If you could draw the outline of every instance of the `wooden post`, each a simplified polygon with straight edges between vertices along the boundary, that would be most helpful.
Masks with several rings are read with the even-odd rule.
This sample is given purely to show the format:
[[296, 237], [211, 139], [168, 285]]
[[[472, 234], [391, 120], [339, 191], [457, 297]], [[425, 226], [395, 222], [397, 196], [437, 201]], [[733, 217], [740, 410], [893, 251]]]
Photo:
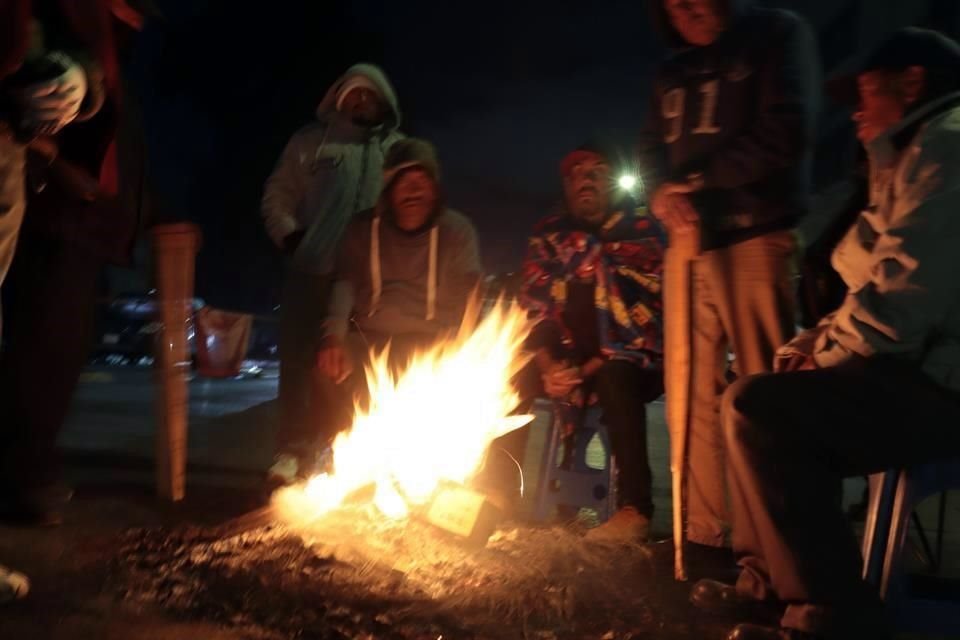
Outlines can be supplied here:
[[188, 377], [191, 364], [188, 342], [188, 329], [192, 321], [192, 310], [194, 287], [195, 259], [200, 243], [200, 232], [198, 226], [188, 223], [156, 225], [152, 230], [159, 309], [158, 314], [162, 326], [156, 346], [157, 409], [158, 425], [156, 444], [156, 482], [158, 495], [165, 500], [178, 501], [184, 499], [187, 453], [187, 433], [189, 409]]

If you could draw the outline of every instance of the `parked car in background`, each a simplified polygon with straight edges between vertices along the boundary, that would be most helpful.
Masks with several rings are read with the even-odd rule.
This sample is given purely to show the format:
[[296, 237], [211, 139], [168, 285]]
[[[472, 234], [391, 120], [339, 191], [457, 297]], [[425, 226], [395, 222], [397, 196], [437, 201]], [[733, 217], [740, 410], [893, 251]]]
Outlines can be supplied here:
[[[93, 356], [95, 362], [105, 364], [151, 366], [154, 360], [154, 344], [162, 326], [158, 316], [158, 303], [155, 289], [147, 292], [137, 292], [125, 293], [103, 302], [98, 310]], [[278, 325], [275, 318], [256, 316], [254, 320], [247, 355], [248, 359], [261, 363], [277, 360], [278, 354]], [[196, 358], [196, 333], [193, 315], [205, 306], [205, 300], [195, 297], [192, 302], [192, 313], [187, 325], [189, 350], [192, 360]]]
[[[158, 317], [158, 303], [155, 289], [144, 293], [132, 293], [122, 294], [101, 305], [99, 310], [93, 354], [95, 360], [109, 364], [132, 364], [145, 366], [153, 364], [154, 352], [154, 344], [162, 325]], [[192, 357], [196, 354], [194, 325], [192, 315], [187, 321], [187, 333], [190, 352]], [[205, 305], [202, 299], [194, 298], [191, 306], [194, 313]]]

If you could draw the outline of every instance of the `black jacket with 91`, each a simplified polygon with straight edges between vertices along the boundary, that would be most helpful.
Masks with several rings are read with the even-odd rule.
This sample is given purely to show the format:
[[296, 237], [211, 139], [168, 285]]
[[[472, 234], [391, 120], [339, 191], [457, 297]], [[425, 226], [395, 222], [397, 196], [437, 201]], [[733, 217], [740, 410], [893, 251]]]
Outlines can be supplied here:
[[[762, 234], [792, 227], [807, 206], [815, 125], [820, 99], [820, 68], [813, 31], [799, 16], [783, 10], [747, 9], [739, 11], [732, 9], [732, 25], [711, 46], [681, 48], [661, 66], [656, 78], [648, 126], [640, 143], [641, 165], [651, 190], [664, 180], [686, 181], [690, 176], [701, 176], [703, 188], [691, 197], [701, 219], [701, 250], [724, 247]], [[659, 10], [663, 25], [673, 44], [679, 45], [679, 37]]]

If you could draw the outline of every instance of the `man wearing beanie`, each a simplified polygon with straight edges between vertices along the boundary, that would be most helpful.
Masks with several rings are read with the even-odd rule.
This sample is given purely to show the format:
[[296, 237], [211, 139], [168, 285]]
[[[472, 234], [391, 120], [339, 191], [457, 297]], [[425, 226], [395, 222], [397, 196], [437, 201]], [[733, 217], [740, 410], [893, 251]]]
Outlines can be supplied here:
[[645, 405], [662, 394], [661, 280], [664, 237], [659, 223], [642, 209], [620, 210], [613, 201], [611, 171], [606, 153], [588, 145], [568, 154], [561, 164], [565, 200], [561, 211], [542, 220], [535, 228], [523, 267], [522, 303], [536, 323], [527, 345], [536, 355], [531, 367], [520, 375], [520, 394], [526, 399], [547, 395], [554, 400], [568, 438], [578, 428], [589, 405], [598, 404], [618, 466], [618, 510], [607, 523], [588, 532], [589, 539], [612, 542], [642, 542], [647, 539], [653, 506], [647, 446]]
[[286, 257], [280, 312], [280, 374], [279, 397], [280, 410], [276, 462], [269, 473], [272, 484], [285, 484], [310, 474], [313, 466], [313, 425], [325, 415], [322, 396], [315, 393], [314, 356], [320, 339], [319, 331], [333, 284], [332, 272], [336, 248], [343, 232], [354, 213], [373, 207], [379, 193], [385, 151], [403, 135], [398, 132], [400, 113], [393, 88], [379, 67], [361, 63], [352, 67], [330, 87], [316, 111], [317, 121], [297, 131], [288, 143], [266, 185], [262, 203], [262, 213], [267, 233]]
[[481, 279], [481, 266], [475, 228], [463, 214], [445, 207], [440, 188], [440, 170], [433, 146], [426, 141], [411, 138], [399, 141], [390, 148], [384, 162], [382, 193], [375, 207], [357, 215], [349, 224], [342, 238], [335, 270], [336, 281], [323, 328], [324, 337], [316, 359], [319, 372], [337, 388], [327, 387], [338, 410], [320, 426], [318, 442], [331, 442], [337, 432], [349, 426], [355, 396], [365, 391], [363, 365], [372, 349], [380, 350], [389, 343], [392, 364], [401, 366], [415, 350], [429, 346], [442, 336], [459, 328], [469, 297]]
[[960, 260], [960, 45], [937, 32], [909, 27], [894, 34], [858, 66], [856, 73], [829, 84], [857, 106], [853, 118], [869, 160], [869, 203], [836, 248], [831, 261], [848, 288], [839, 309], [777, 351], [776, 372], [740, 379], [724, 395], [721, 416], [729, 464], [734, 547], [742, 570], [735, 586], [704, 580], [695, 585], [691, 599], [700, 609], [752, 617], [761, 606], [782, 615], [780, 628], [741, 624], [726, 637], [730, 640], [884, 639], [892, 637], [893, 626], [884, 617], [876, 587], [863, 581], [859, 547], [838, 502], [842, 479], [944, 460], [954, 464], [960, 455]]

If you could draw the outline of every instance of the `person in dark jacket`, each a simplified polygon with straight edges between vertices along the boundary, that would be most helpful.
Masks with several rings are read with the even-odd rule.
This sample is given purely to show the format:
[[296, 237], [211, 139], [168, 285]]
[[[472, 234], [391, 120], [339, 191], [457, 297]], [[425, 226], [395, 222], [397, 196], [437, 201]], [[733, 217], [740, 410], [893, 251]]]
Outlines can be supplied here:
[[[4, 78], [5, 85], [20, 86], [20, 74], [30, 76], [46, 57], [68, 69], [51, 83], [87, 88], [76, 115], [62, 127], [19, 124], [26, 157], [31, 158], [26, 168], [26, 210], [9, 276], [3, 287], [4, 346], [0, 356], [0, 409], [4, 414], [0, 430], [0, 517], [27, 523], [56, 524], [60, 521], [59, 507], [70, 493], [60, 485], [55, 443], [88, 353], [93, 324], [97, 278], [105, 262], [123, 262], [128, 256], [135, 227], [134, 217], [117, 203], [118, 170], [114, 148], [121, 103], [117, 48], [114, 37], [118, 24], [112, 14], [114, 1], [2, 2], [3, 24], [18, 34], [11, 46], [21, 51], [4, 61], [20, 59], [18, 70]], [[83, 70], [83, 83], [75, 81], [72, 61]], [[51, 96], [67, 92], [61, 86]]]
[[918, 27], [899, 30], [862, 61], [842, 83], [857, 107], [853, 118], [869, 160], [868, 203], [836, 247], [831, 261], [847, 287], [841, 304], [818, 324], [778, 350], [774, 373], [745, 377], [729, 388], [721, 406], [734, 518], [733, 542], [741, 570], [735, 586], [704, 579], [695, 585], [690, 598], [698, 608], [749, 618], [761, 607], [782, 615], [779, 628], [741, 624], [727, 636], [728, 640], [883, 640], [894, 636], [875, 587], [863, 581], [861, 552], [838, 501], [843, 478], [939, 462], [954, 464], [960, 455], [960, 262], [957, 252], [960, 229], [960, 44], [939, 33]]
[[323, 327], [317, 365], [323, 377], [334, 384], [323, 384], [331, 409], [329, 418], [315, 423], [312, 440], [320, 450], [328, 446], [338, 432], [349, 426], [354, 399], [366, 390], [363, 364], [369, 364], [370, 350], [381, 351], [389, 343], [391, 366], [400, 369], [416, 350], [427, 348], [440, 338], [459, 329], [470, 295], [477, 289], [482, 271], [476, 232], [468, 217], [445, 206], [440, 189], [440, 167], [432, 144], [412, 137], [392, 144], [384, 158], [382, 191], [375, 208], [357, 214], [344, 231], [334, 272], [335, 282]]
[[727, 384], [728, 350], [735, 356], [734, 369], [739, 376], [770, 371], [775, 350], [794, 334], [794, 289], [790, 277], [795, 242], [791, 229], [806, 210], [820, 82], [816, 42], [810, 26], [797, 15], [783, 10], [749, 8], [745, 2], [718, 0], [653, 0], [652, 10], [673, 51], [656, 74], [648, 128], [641, 143], [641, 168], [651, 191], [651, 210], [666, 226], [670, 237], [665, 270], [666, 392], [675, 471], [683, 479], [674, 511], [687, 514], [686, 537], [703, 557], [722, 556], [709, 550], [725, 548], [727, 514], [722, 437], [717, 419], [720, 393]]

